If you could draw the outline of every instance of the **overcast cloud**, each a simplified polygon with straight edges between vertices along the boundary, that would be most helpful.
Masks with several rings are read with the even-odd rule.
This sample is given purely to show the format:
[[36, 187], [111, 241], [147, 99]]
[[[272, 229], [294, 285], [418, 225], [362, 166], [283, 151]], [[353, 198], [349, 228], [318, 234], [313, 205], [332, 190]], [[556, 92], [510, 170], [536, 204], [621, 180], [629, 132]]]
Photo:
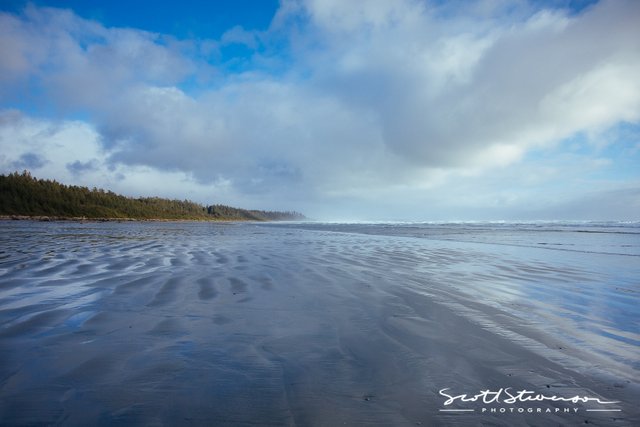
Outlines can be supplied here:
[[[109, 28], [65, 10], [30, 6], [21, 14], [0, 13], [0, 170], [6, 173], [24, 165], [36, 175], [84, 185], [101, 186], [130, 195], [186, 197], [205, 203], [223, 202], [251, 208], [296, 209], [318, 218], [349, 219], [472, 219], [549, 218], [640, 219], [640, 135], [640, 1], [601, 1], [581, 11], [534, 7], [528, 3], [482, 1], [441, 6], [421, 1], [284, 0], [266, 32], [234, 26], [218, 40], [184, 40], [134, 29]], [[232, 61], [220, 59], [219, 48], [233, 44], [240, 45], [250, 53]]]

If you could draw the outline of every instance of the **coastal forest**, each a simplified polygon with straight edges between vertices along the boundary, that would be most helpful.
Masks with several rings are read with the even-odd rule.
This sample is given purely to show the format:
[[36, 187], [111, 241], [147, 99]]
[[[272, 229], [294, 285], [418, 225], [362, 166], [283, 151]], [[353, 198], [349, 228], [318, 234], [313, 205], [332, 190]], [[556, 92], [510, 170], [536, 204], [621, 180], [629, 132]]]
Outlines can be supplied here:
[[172, 200], [156, 197], [131, 198], [101, 189], [64, 185], [53, 180], [37, 179], [27, 171], [20, 173], [16, 172], [6, 175], [0, 175], [0, 215], [11, 217], [33, 217], [62, 219], [69, 218], [103, 219], [168, 220], [217, 220], [258, 221], [303, 220], [307, 218], [297, 212], [287, 212], [252, 210], [246, 210], [218, 204], [206, 206], [186, 200]]

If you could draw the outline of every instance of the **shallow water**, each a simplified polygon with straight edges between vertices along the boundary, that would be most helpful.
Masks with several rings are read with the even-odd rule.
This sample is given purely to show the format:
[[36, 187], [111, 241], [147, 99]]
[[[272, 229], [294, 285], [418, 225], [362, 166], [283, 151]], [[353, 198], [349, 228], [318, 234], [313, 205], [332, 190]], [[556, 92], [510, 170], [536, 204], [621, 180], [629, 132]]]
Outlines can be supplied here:
[[[354, 425], [472, 425], [484, 422], [505, 425], [594, 423], [598, 425], [640, 425], [639, 401], [640, 299], [640, 235], [636, 224], [356, 224], [48, 223], [21, 221], [0, 223], [0, 424], [14, 425], [59, 423], [70, 425], [115, 424], [218, 425]], [[566, 396], [585, 395], [618, 401], [613, 412], [587, 412], [594, 404], [536, 403], [534, 409], [577, 407], [577, 413], [486, 413], [482, 404], [467, 404], [474, 412], [445, 413], [441, 388], [467, 393], [509, 387]]]

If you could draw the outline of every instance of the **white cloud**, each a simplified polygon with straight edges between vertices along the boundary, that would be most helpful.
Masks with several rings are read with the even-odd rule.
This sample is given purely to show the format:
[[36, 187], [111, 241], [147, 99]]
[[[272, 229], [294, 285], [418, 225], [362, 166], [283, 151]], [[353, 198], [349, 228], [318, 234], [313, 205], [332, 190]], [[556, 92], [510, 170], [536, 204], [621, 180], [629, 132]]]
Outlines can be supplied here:
[[66, 172], [66, 164], [73, 161], [89, 162], [95, 158], [101, 157], [101, 149], [98, 143], [98, 136], [89, 125], [81, 122], [70, 121], [66, 122], [56, 122], [32, 119], [15, 110], [0, 111], [0, 144], [2, 148], [1, 165], [3, 172], [10, 172], [15, 170], [14, 163], [23, 156], [31, 154], [37, 154], [47, 161], [40, 168], [35, 168], [34, 172], [45, 171], [50, 176], [58, 176], [62, 179], [71, 178]]
[[221, 36], [221, 44], [237, 44], [244, 45], [251, 49], [254, 49], [258, 47], [259, 39], [259, 34], [254, 31], [246, 31], [243, 27], [239, 26], [235, 26], [227, 31]]
[[183, 199], [188, 198], [203, 203], [243, 201], [230, 192], [229, 183], [221, 179], [205, 185], [199, 183], [187, 172], [169, 172], [146, 166], [111, 165], [108, 160], [108, 155], [100, 143], [101, 135], [90, 125], [81, 121], [55, 121], [30, 118], [14, 110], [0, 111], [0, 145], [3, 149], [0, 155], [0, 173], [10, 173], [20, 169], [19, 162], [35, 157], [47, 160], [39, 164], [24, 165], [38, 178], [55, 179], [63, 183], [108, 189], [133, 197], [160, 195], [167, 197]]
[[[197, 64], [184, 53], [191, 49], [193, 43], [182, 43], [170, 37], [133, 29], [106, 28], [99, 23], [81, 18], [67, 10], [40, 8], [29, 5], [20, 18], [4, 13], [0, 15], [0, 56], [11, 59], [0, 64], [0, 82], [7, 86], [30, 84], [30, 80], [37, 83], [28, 90], [43, 90], [59, 107], [71, 109], [81, 107], [101, 109], [121, 93], [138, 84], [174, 85], [195, 72]], [[18, 98], [25, 93], [17, 93]]]

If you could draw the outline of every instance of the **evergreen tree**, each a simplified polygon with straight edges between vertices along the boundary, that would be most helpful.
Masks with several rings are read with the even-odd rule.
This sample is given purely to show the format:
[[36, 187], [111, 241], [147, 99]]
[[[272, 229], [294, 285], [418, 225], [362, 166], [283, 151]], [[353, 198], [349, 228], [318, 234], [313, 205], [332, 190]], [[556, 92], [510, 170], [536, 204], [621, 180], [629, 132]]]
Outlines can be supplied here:
[[86, 187], [64, 185], [55, 181], [38, 179], [25, 170], [21, 173], [15, 172], [8, 175], [0, 175], [0, 215], [29, 216], [51, 216], [67, 218], [144, 219], [234, 220], [251, 220], [258, 221], [281, 220], [304, 220], [305, 216], [296, 212], [278, 212], [247, 210], [221, 205], [204, 206], [187, 200], [169, 200], [156, 197], [138, 198], [130, 198], [94, 187], [91, 191]]

